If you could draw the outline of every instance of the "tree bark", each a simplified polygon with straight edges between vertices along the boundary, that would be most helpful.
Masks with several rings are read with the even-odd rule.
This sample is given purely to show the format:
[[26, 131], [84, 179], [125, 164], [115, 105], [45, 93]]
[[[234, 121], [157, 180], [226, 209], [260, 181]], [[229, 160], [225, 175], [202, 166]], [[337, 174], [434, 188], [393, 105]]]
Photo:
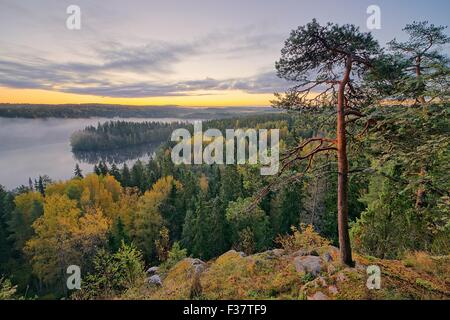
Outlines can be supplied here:
[[353, 264], [348, 226], [348, 164], [346, 144], [345, 106], [345, 88], [349, 81], [352, 64], [351, 57], [348, 57], [346, 63], [345, 74], [339, 85], [338, 98], [337, 123], [337, 142], [338, 174], [338, 201], [337, 205], [338, 209], [338, 231], [341, 262], [352, 267]]
[[[416, 73], [416, 79], [417, 77], [418, 81], [421, 76], [421, 62], [422, 60], [420, 56], [419, 55], [416, 59], [415, 71]], [[425, 97], [421, 95], [418, 96], [418, 101], [421, 103], [426, 103]]]
[[[419, 174], [420, 179], [421, 179], [419, 188], [418, 189], [416, 193], [416, 204], [415, 202], [416, 209], [419, 209], [425, 206], [425, 186], [423, 182], [424, 177], [426, 173], [426, 169], [425, 169], [424, 165], [422, 165]], [[419, 55], [416, 59], [416, 64], [415, 68], [416, 72], [416, 77], [418, 80], [421, 76], [421, 60], [422, 60], [420, 56]], [[425, 99], [421, 94], [418, 98], [419, 103], [426, 103]]]
[[417, 188], [416, 197], [416, 205], [415, 203], [416, 209], [419, 209], [425, 207], [425, 197], [426, 193], [425, 189], [424, 176], [426, 175], [426, 171], [425, 166], [422, 165], [419, 175], [420, 179], [420, 184], [418, 190]]

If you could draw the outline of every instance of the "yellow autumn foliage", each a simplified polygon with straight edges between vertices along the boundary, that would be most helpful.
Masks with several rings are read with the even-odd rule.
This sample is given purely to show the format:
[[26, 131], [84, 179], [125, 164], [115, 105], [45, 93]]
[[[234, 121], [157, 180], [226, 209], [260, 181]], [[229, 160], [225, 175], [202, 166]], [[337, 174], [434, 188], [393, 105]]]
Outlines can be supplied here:
[[70, 199], [65, 195], [54, 194], [46, 197], [44, 203], [44, 214], [35, 221], [32, 226], [36, 234], [25, 244], [25, 252], [30, 256], [33, 272], [41, 279], [45, 282], [53, 282], [61, 278], [68, 266], [73, 264], [82, 266], [84, 261], [92, 254], [96, 247], [102, 244], [106, 241], [106, 234], [110, 225], [110, 220], [103, 215], [101, 208], [90, 209], [89, 211], [83, 214], [78, 206], [76, 201]]

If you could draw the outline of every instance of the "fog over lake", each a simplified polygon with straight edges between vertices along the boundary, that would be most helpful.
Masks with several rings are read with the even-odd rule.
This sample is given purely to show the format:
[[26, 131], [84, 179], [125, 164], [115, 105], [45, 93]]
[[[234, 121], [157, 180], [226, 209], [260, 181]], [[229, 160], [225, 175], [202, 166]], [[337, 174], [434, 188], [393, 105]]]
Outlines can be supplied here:
[[[50, 118], [45, 119], [0, 118], [0, 184], [9, 189], [13, 189], [21, 185], [28, 185], [28, 178], [36, 178], [40, 175], [47, 175], [53, 180], [67, 179], [73, 176], [74, 167], [77, 162], [85, 174], [93, 171], [93, 161], [97, 155], [91, 156], [84, 154], [77, 159], [71, 151], [70, 142], [70, 137], [72, 133], [87, 126], [112, 120], [121, 120], [139, 122], [148, 121], [171, 122], [184, 120], [172, 118], [159, 118], [155, 119], [145, 118], [129, 118], [123, 119], [117, 118], [111, 119], [105, 118], [71, 119]], [[138, 159], [147, 161], [154, 151], [154, 146], [147, 146], [148, 150], [124, 150], [124, 154], [128, 152], [132, 156], [117, 157], [121, 152], [116, 150], [113, 156], [104, 157], [111, 162], [113, 158], [118, 160], [114, 161], [119, 164], [128, 159], [127, 164], [131, 164]]]

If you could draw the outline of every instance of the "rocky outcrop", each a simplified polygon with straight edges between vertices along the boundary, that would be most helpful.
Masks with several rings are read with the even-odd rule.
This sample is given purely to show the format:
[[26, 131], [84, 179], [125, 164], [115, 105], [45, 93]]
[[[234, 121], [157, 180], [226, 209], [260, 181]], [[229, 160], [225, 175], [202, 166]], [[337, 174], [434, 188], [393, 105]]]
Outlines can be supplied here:
[[155, 275], [150, 276], [148, 279], [148, 283], [152, 285], [161, 286], [162, 286], [161, 276], [160, 278], [160, 276], [155, 274]]
[[[157, 269], [149, 268], [149, 274], [153, 273], [147, 281], [152, 284], [148, 286], [149, 293], [143, 298], [158, 299], [230, 299], [234, 300], [247, 299], [300, 299], [317, 300], [340, 299], [411, 299], [411, 297], [419, 299], [450, 299], [450, 289], [445, 282], [423, 271], [405, 266], [402, 261], [387, 260], [364, 257], [355, 253], [356, 267], [352, 268], [341, 265], [339, 257], [339, 248], [327, 245], [317, 247], [293, 250], [283, 249], [274, 249], [246, 256], [233, 249], [206, 263], [199, 259], [185, 258], [163, 274], [159, 274]], [[367, 278], [366, 267], [373, 264], [379, 265], [382, 270], [382, 287], [378, 290], [369, 290], [366, 285]], [[442, 260], [431, 260], [442, 264]]]
[[148, 273], [146, 274], [152, 275], [157, 274], [159, 269], [159, 267], [158, 266], [155, 266], [148, 268], [146, 272]]
[[293, 261], [296, 271], [299, 272], [309, 273], [315, 276], [316, 276], [321, 272], [323, 263], [322, 259], [320, 257], [314, 256], [308, 255], [310, 256], [301, 256], [295, 257]]
[[195, 258], [185, 258], [184, 260], [190, 264], [192, 268], [195, 275], [197, 275], [203, 272], [206, 268], [206, 263], [199, 259]]

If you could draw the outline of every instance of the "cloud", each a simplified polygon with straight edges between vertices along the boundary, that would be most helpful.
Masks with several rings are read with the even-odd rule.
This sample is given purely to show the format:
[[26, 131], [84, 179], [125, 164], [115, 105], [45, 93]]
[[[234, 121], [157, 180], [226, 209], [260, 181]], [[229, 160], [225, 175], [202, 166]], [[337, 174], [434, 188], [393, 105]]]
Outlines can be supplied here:
[[241, 90], [248, 93], [273, 93], [279, 91], [284, 91], [288, 86], [287, 82], [276, 77], [275, 73], [269, 72], [265, 72], [252, 77], [219, 80], [211, 78], [168, 83], [150, 82], [140, 82], [129, 84], [114, 84], [110, 83], [86, 87], [77, 87], [69, 86], [62, 89], [60, 91], [71, 93], [113, 97], [124, 97], [128, 98], [139, 97], [181, 96], [198, 95], [197, 91], [214, 91]]
[[[176, 64], [192, 57], [214, 55], [218, 54], [233, 59], [247, 53], [264, 52], [275, 45], [278, 35], [263, 35], [249, 29], [243, 32], [229, 31], [217, 32], [189, 41], [178, 41], [174, 43], [159, 41], [149, 41], [141, 45], [125, 45], [118, 42], [98, 42], [86, 52], [93, 51], [88, 54], [89, 60], [82, 61], [56, 62], [50, 58], [37, 57], [24, 52], [12, 55], [2, 54], [0, 58], [0, 86], [19, 88], [40, 89], [71, 93], [112, 97], [141, 97], [198, 95], [198, 91], [241, 90], [250, 93], [270, 93], [283, 90], [287, 87], [286, 82], [276, 77], [275, 72], [263, 72], [251, 77], [235, 77], [224, 79], [207, 78], [175, 81], [161, 81], [169, 74], [176, 76], [174, 69]], [[157, 79], [144, 82], [144, 78]]]

